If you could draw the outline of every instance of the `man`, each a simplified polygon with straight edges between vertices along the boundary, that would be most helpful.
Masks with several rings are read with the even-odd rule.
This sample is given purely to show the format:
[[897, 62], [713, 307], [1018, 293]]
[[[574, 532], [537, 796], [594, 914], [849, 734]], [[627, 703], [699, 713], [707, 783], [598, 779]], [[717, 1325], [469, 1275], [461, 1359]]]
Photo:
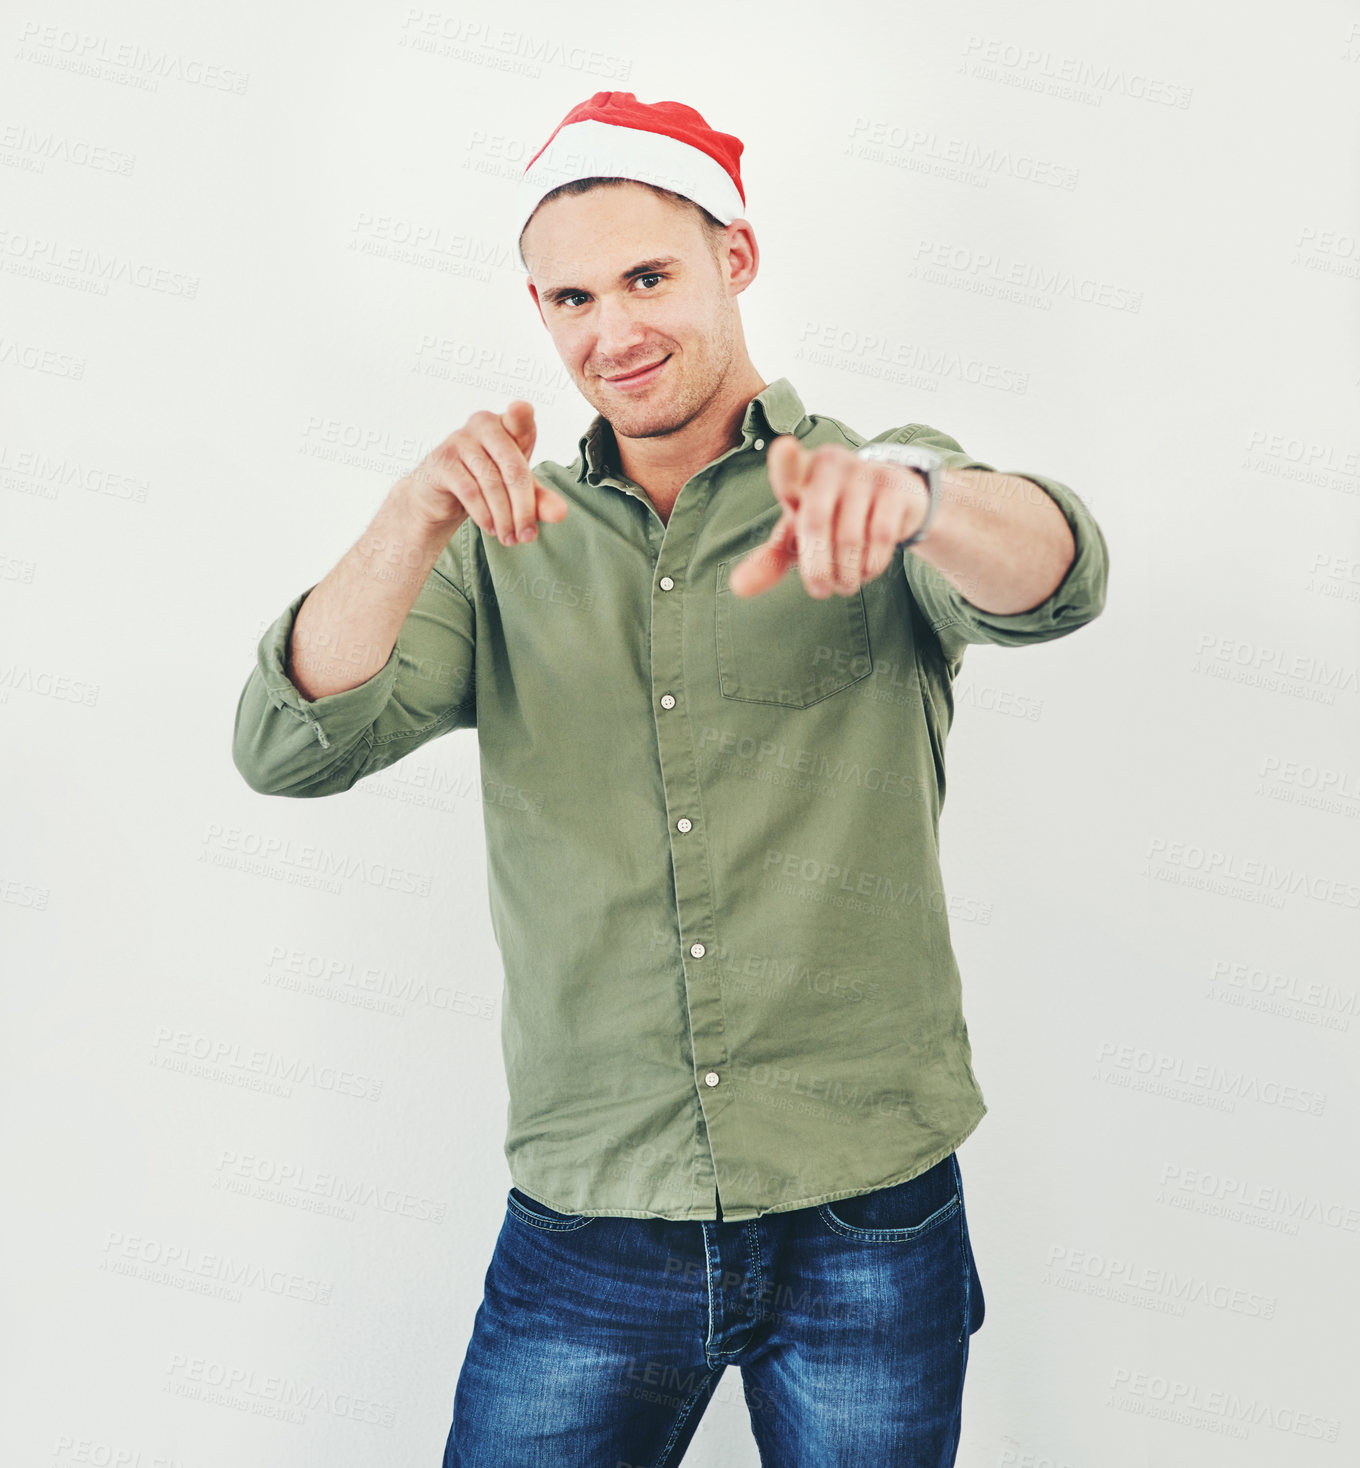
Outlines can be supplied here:
[[503, 1041], [510, 1099], [505, 1151], [513, 1183], [456, 1391], [444, 1465], [669, 1465], [679, 1462], [726, 1365], [737, 1364], [764, 1465], [952, 1465], [970, 1337], [984, 1318], [956, 1151], [987, 1111], [974, 1074], [937, 855], [952, 685], [968, 643], [1021, 646], [1070, 634], [1103, 609], [1108, 551], [1090, 511], [1069, 488], [1045, 476], [998, 474], [940, 431], [914, 422], [877, 434], [878, 460], [848, 425], [806, 411], [788, 378], [766, 383], [747, 354], [736, 297], [755, 280], [759, 258], [739, 174], [741, 143], [681, 104], [604, 91], [571, 111], [525, 172], [517, 221], [529, 292], [564, 364], [597, 412], [571, 465], [532, 460], [532, 405], [476, 413], [390, 491], [366, 536], [268, 629], [238, 708], [233, 754], [254, 790], [293, 797], [334, 795], [457, 727], [479, 731], [492, 924], [505, 966]]

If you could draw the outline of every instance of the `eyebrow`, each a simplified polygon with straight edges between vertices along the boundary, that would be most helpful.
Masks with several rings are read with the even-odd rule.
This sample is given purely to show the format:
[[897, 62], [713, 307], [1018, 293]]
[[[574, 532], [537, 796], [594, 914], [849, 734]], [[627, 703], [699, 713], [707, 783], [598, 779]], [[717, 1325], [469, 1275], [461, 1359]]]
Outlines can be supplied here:
[[[625, 283], [629, 280], [638, 276], [655, 273], [683, 263], [678, 257], [665, 256], [644, 260], [622, 272], [619, 277], [620, 283]], [[550, 303], [555, 304], [565, 298], [575, 294], [590, 294], [584, 288], [569, 286], [559, 286], [542, 293], [542, 298]]]

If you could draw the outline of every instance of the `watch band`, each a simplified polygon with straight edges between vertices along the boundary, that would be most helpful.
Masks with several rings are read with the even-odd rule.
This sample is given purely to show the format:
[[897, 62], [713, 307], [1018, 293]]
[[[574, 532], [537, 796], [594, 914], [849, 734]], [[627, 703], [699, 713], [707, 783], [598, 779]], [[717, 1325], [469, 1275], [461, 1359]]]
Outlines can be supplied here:
[[857, 450], [857, 456], [870, 461], [894, 463], [914, 470], [919, 473], [925, 482], [928, 500], [926, 513], [921, 523], [911, 535], [898, 542], [895, 549], [901, 550], [919, 543], [925, 538], [938, 506], [940, 469], [943, 461], [939, 454], [923, 446], [891, 443], [869, 443]]

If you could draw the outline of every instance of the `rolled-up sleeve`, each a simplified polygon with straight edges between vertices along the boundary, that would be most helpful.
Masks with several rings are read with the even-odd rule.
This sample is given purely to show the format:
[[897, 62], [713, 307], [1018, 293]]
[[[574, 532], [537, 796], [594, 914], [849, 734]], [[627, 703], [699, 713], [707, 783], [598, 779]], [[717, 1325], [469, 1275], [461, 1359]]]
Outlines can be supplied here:
[[[1071, 488], [1048, 476], [1020, 470], [1003, 471], [1031, 481], [1050, 496], [1061, 509], [1072, 532], [1075, 548], [1074, 557], [1060, 584], [1036, 607], [1007, 615], [986, 611], [974, 605], [936, 569], [909, 550], [902, 551], [909, 586], [926, 620], [951, 658], [958, 658], [969, 643], [1020, 646], [1063, 637], [1092, 621], [1104, 608], [1108, 573], [1108, 546], [1091, 511]], [[931, 448], [942, 455], [944, 469], [974, 469], [996, 472], [992, 466], [970, 457], [953, 437], [921, 423], [882, 435], [879, 441], [908, 442]]]
[[347, 791], [362, 777], [385, 768], [430, 739], [476, 722], [474, 674], [475, 618], [473, 605], [463, 588], [459, 535], [455, 535], [428, 575], [383, 667], [358, 686], [309, 701], [288, 676], [288, 651], [298, 611], [314, 586], [296, 596], [259, 639], [256, 660], [238, 700], [233, 737], [233, 762], [248, 785], [259, 793], [312, 798]]

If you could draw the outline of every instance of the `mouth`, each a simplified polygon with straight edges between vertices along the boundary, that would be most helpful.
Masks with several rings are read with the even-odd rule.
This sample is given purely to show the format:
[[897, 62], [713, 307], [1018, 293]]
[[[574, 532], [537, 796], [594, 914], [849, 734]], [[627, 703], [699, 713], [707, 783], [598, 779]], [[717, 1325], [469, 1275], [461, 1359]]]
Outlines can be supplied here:
[[654, 380], [670, 358], [669, 354], [657, 362], [637, 371], [615, 377], [608, 377], [601, 379], [609, 386], [615, 388], [630, 388], [647, 384]]

